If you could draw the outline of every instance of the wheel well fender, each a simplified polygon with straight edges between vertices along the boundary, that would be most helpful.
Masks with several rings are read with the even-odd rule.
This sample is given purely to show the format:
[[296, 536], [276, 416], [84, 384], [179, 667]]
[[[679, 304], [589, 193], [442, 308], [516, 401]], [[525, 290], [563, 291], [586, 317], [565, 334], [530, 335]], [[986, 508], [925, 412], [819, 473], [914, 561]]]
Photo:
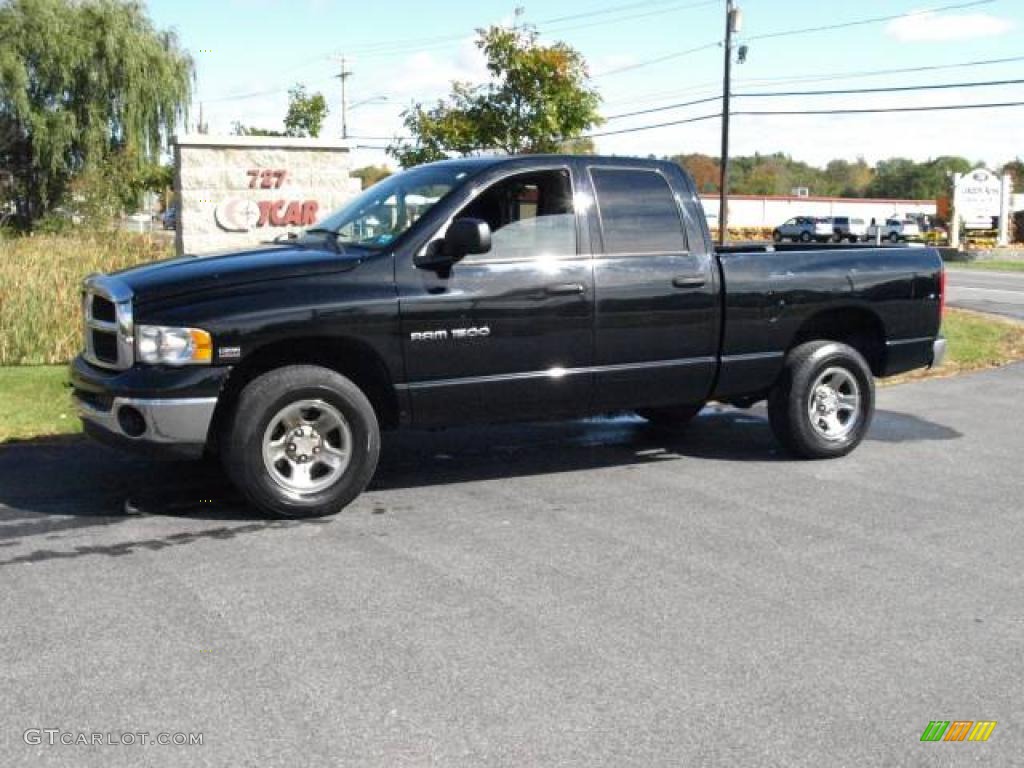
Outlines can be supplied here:
[[304, 364], [319, 365], [334, 370], [352, 380], [366, 395], [373, 407], [382, 428], [392, 428], [398, 426], [400, 408], [396, 391], [389, 371], [382, 357], [369, 345], [356, 339], [310, 337], [272, 342], [253, 350], [232, 370], [221, 392], [214, 415], [210, 436], [216, 442], [229, 423], [240, 393], [249, 382], [264, 373], [287, 365]]
[[797, 331], [790, 343], [787, 352], [808, 341], [823, 340], [835, 341], [849, 345], [855, 349], [864, 357], [875, 376], [880, 376], [884, 370], [886, 349], [885, 342], [886, 336], [883, 322], [875, 312], [863, 307], [850, 306], [825, 310], [817, 313], [806, 319]]

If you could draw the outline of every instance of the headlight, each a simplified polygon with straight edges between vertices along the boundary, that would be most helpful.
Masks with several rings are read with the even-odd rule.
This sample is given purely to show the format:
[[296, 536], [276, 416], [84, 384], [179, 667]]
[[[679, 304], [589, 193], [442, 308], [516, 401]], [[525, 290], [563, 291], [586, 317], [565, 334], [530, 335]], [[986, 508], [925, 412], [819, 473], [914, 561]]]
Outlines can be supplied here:
[[136, 327], [136, 335], [137, 357], [139, 361], [150, 364], [162, 364], [176, 366], [195, 364], [209, 364], [212, 359], [213, 344], [210, 334], [200, 329], [140, 325]]

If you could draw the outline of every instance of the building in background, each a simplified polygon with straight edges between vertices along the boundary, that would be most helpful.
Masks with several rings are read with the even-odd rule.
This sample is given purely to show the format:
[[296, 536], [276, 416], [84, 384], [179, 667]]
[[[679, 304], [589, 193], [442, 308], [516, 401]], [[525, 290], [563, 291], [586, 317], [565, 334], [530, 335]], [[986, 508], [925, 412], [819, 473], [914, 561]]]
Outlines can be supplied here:
[[[841, 216], [881, 222], [891, 218], [905, 218], [921, 214], [934, 218], [938, 210], [935, 200], [872, 199], [804, 196], [766, 196], [730, 195], [729, 200], [729, 230], [744, 228], [774, 228], [796, 216], [825, 217]], [[701, 201], [713, 227], [718, 220], [719, 202], [717, 197], [702, 196]]]

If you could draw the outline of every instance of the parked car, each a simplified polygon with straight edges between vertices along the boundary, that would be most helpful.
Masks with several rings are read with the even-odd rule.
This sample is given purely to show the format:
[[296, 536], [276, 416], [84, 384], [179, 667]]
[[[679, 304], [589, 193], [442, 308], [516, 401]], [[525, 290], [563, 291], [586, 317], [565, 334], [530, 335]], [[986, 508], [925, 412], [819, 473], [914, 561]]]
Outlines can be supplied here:
[[867, 238], [867, 224], [863, 218], [853, 218], [845, 216], [831, 217], [833, 233], [833, 241], [838, 243], [845, 240], [853, 244]]
[[178, 210], [176, 206], [169, 206], [162, 215], [161, 220], [163, 229], [168, 230], [174, 230], [177, 226], [177, 220]]
[[[126, 447], [193, 457], [219, 455], [229, 476], [255, 507], [275, 516], [304, 517], [336, 513], [361, 493], [376, 471], [383, 429], [566, 418], [630, 409], [661, 428], [681, 428], [711, 400], [747, 407], [767, 398], [770, 424], [779, 441], [796, 456], [821, 459], [846, 455], [864, 439], [874, 411], [874, 379], [936, 364], [946, 349], [940, 331], [944, 286], [942, 260], [933, 248], [776, 250], [770, 246], [714, 248], [693, 180], [673, 162], [582, 156], [475, 157], [424, 165], [380, 181], [294, 240], [225, 254], [182, 258], [86, 279], [84, 286], [85, 351], [71, 364], [76, 405], [89, 435]], [[402, 216], [371, 232], [361, 224], [371, 217], [383, 222], [390, 203], [428, 192], [434, 200], [414, 222]]]
[[773, 241], [782, 242], [786, 240], [797, 241], [806, 243], [811, 241], [826, 242], [833, 238], [833, 230], [830, 220], [826, 218], [805, 216], [799, 216], [788, 220], [773, 231]]
[[888, 219], [883, 225], [872, 224], [868, 227], [867, 240], [872, 241], [879, 239], [877, 230], [881, 230], [881, 240], [886, 240], [894, 243], [921, 238], [920, 228], [916, 221], [895, 219]]

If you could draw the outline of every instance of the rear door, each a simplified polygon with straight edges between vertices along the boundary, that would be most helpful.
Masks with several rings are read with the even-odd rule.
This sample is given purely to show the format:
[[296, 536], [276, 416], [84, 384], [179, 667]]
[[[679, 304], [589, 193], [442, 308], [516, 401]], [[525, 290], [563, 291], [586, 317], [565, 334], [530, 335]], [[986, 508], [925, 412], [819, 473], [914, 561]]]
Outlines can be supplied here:
[[684, 185], [682, 173], [669, 176], [658, 166], [594, 165], [588, 169], [597, 211], [594, 266], [595, 298], [595, 399], [599, 409], [696, 403], [708, 397], [716, 370], [719, 317], [717, 272], [698, 223], [687, 212], [701, 212], [696, 195]]

